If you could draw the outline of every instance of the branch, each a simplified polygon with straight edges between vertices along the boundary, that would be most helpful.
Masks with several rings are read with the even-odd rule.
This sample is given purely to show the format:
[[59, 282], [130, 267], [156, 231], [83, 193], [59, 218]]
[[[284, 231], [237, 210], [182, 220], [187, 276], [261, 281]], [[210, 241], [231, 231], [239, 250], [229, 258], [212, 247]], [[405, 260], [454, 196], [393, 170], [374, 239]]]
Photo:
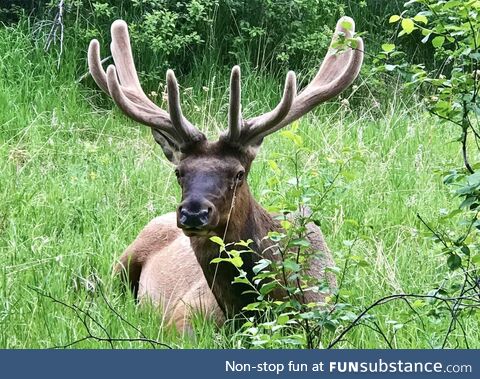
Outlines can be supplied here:
[[442, 237], [426, 223], [420, 215], [420, 214], [417, 213], [417, 217], [427, 228], [443, 245], [446, 248], [448, 248], [448, 246], [443, 237]]
[[48, 36], [45, 42], [44, 48], [45, 52], [49, 50], [51, 46], [53, 41], [57, 39], [57, 32], [60, 31], [59, 43], [60, 49], [58, 54], [57, 69], [60, 69], [61, 58], [63, 54], [64, 29], [64, 24], [63, 20], [65, 5], [65, 0], [60, 0], [57, 7], [57, 12], [54, 19], [53, 23]]
[[343, 339], [345, 335], [351, 331], [355, 326], [359, 325], [360, 322], [371, 310], [380, 305], [386, 304], [386, 303], [400, 299], [411, 298], [432, 299], [439, 300], [447, 304], [448, 302], [457, 301], [463, 299], [467, 299], [471, 300], [474, 298], [471, 296], [466, 297], [464, 296], [460, 296], [451, 298], [445, 297], [441, 297], [437, 295], [404, 294], [394, 294], [382, 298], [376, 301], [361, 312], [335, 339], [333, 339], [327, 347], [327, 349], [331, 349]]
[[[54, 349], [70, 347], [87, 340], [92, 340], [110, 344], [111, 348], [114, 349], [114, 343], [119, 342], [134, 342], [147, 343], [153, 346], [161, 346], [165, 348], [172, 349], [172, 347], [159, 341], [145, 337], [141, 331], [142, 337], [138, 338], [120, 337], [111, 337], [105, 327], [97, 320], [92, 316], [88, 310], [85, 310], [75, 305], [68, 304], [56, 298], [40, 289], [28, 286], [31, 289], [41, 296], [51, 300], [53, 302], [61, 305], [71, 310], [73, 310], [82, 323], [86, 331], [86, 336], [64, 345], [53, 346]], [[101, 328], [105, 333], [107, 337], [100, 337], [92, 333], [91, 329], [86, 319], [90, 320]], [[108, 302], [106, 302], [107, 306], [123, 321], [138, 331], [139, 330], [118, 314]], [[80, 313], [84, 315], [84, 318], [80, 317]], [[102, 293], [103, 300], [105, 300], [105, 298]]]

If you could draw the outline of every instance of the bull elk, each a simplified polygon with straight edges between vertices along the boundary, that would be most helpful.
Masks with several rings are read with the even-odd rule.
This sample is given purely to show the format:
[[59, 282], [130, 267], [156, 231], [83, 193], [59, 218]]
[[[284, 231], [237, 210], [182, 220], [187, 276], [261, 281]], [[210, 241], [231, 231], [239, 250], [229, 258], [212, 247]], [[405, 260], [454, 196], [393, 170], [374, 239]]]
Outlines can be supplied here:
[[[175, 166], [175, 173], [182, 191], [182, 197], [176, 211], [153, 219], [140, 233], [136, 239], [124, 252], [116, 269], [124, 274], [138, 299], [148, 299], [161, 308], [166, 319], [180, 329], [185, 329], [192, 311], [200, 311], [209, 315], [221, 323], [229, 316], [239, 313], [246, 304], [254, 301], [254, 295], [246, 293], [244, 285], [231, 283], [238, 272], [230, 263], [211, 264], [211, 260], [219, 256], [219, 246], [210, 240], [210, 236], [220, 236], [226, 243], [251, 240], [253, 250], [259, 254], [244, 256], [244, 269], [251, 277], [253, 267], [260, 257], [274, 261], [279, 259], [271, 250], [272, 241], [265, 237], [269, 232], [280, 230], [280, 224], [259, 205], [251, 195], [247, 181], [251, 165], [264, 138], [293, 122], [321, 103], [335, 96], [350, 85], [358, 75], [363, 61], [363, 41], [357, 37], [356, 49], [347, 48], [342, 51], [330, 50], [313, 80], [297, 95], [295, 73], [291, 71], [287, 74], [282, 98], [276, 107], [268, 113], [248, 119], [242, 118], [241, 101], [240, 69], [237, 65], [231, 70], [228, 128], [216, 142], [208, 141], [204, 135], [184, 117], [181, 109], [178, 84], [173, 71], [167, 70], [166, 83], [168, 99], [168, 112], [160, 108], [147, 97], [141, 87], [133, 60], [127, 25], [123, 20], [116, 20], [111, 27], [111, 51], [114, 63], [104, 70], [101, 63], [99, 41], [91, 40], [88, 53], [89, 69], [97, 85], [108, 94], [127, 116], [150, 127], [154, 138], [166, 156]], [[333, 287], [336, 281], [325, 273], [325, 267], [334, 263], [319, 228], [312, 223], [308, 225], [308, 235], [312, 248], [323, 253], [315, 256], [307, 273], [317, 278], [327, 278]], [[343, 17], [338, 21], [332, 42], [337, 41], [340, 35], [353, 39], [354, 23], [351, 18]], [[322, 293], [307, 292], [304, 301], [322, 301]]]

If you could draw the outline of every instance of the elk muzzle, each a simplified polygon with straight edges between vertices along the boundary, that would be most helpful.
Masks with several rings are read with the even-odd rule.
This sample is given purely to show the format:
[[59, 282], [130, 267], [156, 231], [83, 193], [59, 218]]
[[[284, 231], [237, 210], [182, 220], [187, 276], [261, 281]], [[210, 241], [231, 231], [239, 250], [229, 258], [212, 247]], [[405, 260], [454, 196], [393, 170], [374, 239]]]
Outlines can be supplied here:
[[213, 204], [206, 199], [202, 200], [186, 199], [181, 203], [177, 209], [177, 226], [182, 229], [187, 236], [199, 234], [203, 234], [213, 226], [212, 224], [216, 218], [215, 215], [216, 210]]

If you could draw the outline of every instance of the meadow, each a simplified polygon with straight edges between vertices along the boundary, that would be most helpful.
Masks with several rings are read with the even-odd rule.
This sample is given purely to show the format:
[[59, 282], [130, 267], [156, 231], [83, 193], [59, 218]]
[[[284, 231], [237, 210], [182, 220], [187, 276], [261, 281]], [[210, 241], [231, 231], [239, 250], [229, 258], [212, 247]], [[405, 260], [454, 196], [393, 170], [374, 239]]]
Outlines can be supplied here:
[[[130, 121], [86, 78], [78, 82], [77, 67], [87, 55], [65, 53], [66, 64], [57, 72], [55, 56], [47, 54], [31, 40], [24, 28], [0, 27], [0, 272], [0, 348], [45, 348], [66, 346], [78, 340], [76, 348], [148, 348], [163, 345], [147, 342], [153, 340], [175, 348], [240, 348], [249, 346], [245, 336], [229, 327], [219, 328], [204, 320], [196, 320], [194, 334], [181, 335], [164, 327], [161, 317], [155, 309], [137, 306], [112, 274], [112, 268], [119, 256], [146, 223], [155, 216], [174, 210], [180, 195], [173, 169], [154, 142], [148, 129]], [[362, 72], [347, 100], [335, 99], [304, 118], [285, 133], [277, 133], [266, 140], [255, 162], [249, 180], [253, 193], [263, 206], [273, 209], [299, 161], [318, 188], [323, 188], [325, 195], [318, 204], [321, 227], [343, 277], [343, 297], [357, 309], [364, 309], [381, 297], [399, 293], [427, 294], [456, 273], [449, 271], [439, 247], [432, 241], [430, 232], [417, 216], [433, 222], [458, 202], [443, 184], [440, 167], [462, 165], [454, 130], [425, 113], [414, 96], [402, 97], [402, 83], [392, 83], [392, 95], [387, 99], [377, 99], [366, 80], [368, 73]], [[384, 335], [364, 326], [357, 326], [336, 348], [434, 348], [441, 347], [450, 319], [431, 313], [427, 302], [416, 302], [421, 318], [411, 317], [408, 305], [398, 300], [378, 307], [374, 311]], [[229, 68], [205, 66], [202, 72], [178, 77], [183, 90], [184, 113], [213, 139], [226, 125]], [[246, 69], [243, 75], [244, 114], [253, 116], [270, 108], [279, 99], [282, 82], [259, 71]], [[480, 347], [480, 323], [477, 313], [452, 332], [447, 347]], [[163, 102], [160, 88], [152, 95], [159, 104]], [[325, 336], [325, 346], [335, 333]]]

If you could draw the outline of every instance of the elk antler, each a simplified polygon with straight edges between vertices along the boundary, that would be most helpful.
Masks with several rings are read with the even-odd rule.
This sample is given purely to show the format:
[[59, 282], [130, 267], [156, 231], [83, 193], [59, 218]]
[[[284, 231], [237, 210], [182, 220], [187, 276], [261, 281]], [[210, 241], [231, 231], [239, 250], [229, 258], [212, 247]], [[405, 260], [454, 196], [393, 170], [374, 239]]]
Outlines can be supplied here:
[[301, 93], [296, 96], [296, 85], [294, 72], [290, 71], [287, 75], [282, 99], [275, 109], [263, 115], [246, 120], [242, 120], [240, 102], [240, 71], [236, 65], [232, 71], [230, 90], [229, 128], [226, 134], [221, 137], [234, 145], [246, 146], [258, 145], [264, 137], [284, 127], [310, 111], [319, 104], [333, 98], [349, 86], [358, 75], [363, 61], [363, 42], [361, 38], [357, 38], [357, 45], [355, 49], [349, 48], [339, 53], [333, 48], [333, 44], [338, 40], [341, 33], [346, 38], [353, 38], [355, 26], [353, 19], [349, 17], [342, 17], [337, 23], [330, 49], [314, 79], [307, 85]]
[[91, 74], [98, 86], [106, 93], [111, 96], [117, 105], [131, 118], [152, 128], [168, 141], [180, 147], [206, 139], [204, 135], [197, 129], [183, 116], [180, 104], [180, 99], [177, 80], [172, 70], [168, 70], [166, 75], [169, 113], [160, 108], [147, 97], [141, 87], [133, 59], [127, 24], [122, 20], [116, 20], [111, 27], [111, 33], [112, 37], [111, 50], [115, 65], [110, 65], [105, 72], [101, 64], [99, 42], [95, 39], [91, 41], [88, 52], [88, 63]]

